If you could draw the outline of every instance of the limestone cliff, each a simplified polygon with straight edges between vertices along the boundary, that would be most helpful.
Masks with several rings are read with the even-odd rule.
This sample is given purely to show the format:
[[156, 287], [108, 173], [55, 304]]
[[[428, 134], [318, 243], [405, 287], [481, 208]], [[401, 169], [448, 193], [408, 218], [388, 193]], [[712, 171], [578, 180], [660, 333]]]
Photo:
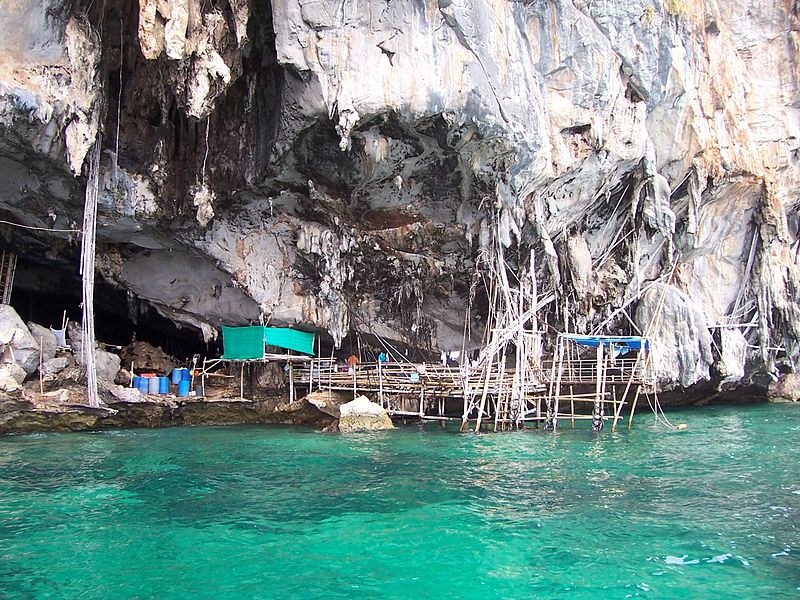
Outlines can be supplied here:
[[468, 304], [472, 331], [478, 333], [487, 305], [478, 283], [484, 269], [480, 253], [494, 232], [505, 245], [510, 271], [524, 272], [533, 254], [544, 322], [555, 331], [651, 332], [657, 339], [658, 370], [664, 386], [736, 387], [775, 370], [794, 371], [800, 328], [797, 207], [800, 188], [800, 4], [795, 0], [268, 0], [110, 0], [104, 3], [37, 0], [0, 5], [0, 74], [0, 219], [59, 232], [6, 228], [6, 245], [26, 255], [39, 274], [28, 285], [43, 290], [48, 273], [74, 270], [75, 234], [83, 199], [81, 167], [96, 134], [103, 143], [98, 263], [102, 280], [127, 292], [128, 315], [145, 305], [211, 339], [219, 325], [262, 320], [321, 328], [338, 344], [350, 330], [374, 333], [420, 348], [460, 349]]

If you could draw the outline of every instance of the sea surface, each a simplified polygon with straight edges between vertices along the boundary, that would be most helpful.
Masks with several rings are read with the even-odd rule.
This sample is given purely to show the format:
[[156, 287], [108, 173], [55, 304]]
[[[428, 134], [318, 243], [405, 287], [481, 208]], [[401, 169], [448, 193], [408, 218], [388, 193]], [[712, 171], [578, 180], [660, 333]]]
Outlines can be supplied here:
[[688, 425], [685, 431], [667, 430], [642, 413], [631, 431], [594, 433], [566, 426], [556, 434], [533, 431], [476, 435], [414, 424], [391, 432], [342, 435], [279, 427], [206, 427], [0, 437], [0, 597], [5, 598], [610, 598], [800, 598], [800, 405], [695, 408], [669, 414], [670, 421]]

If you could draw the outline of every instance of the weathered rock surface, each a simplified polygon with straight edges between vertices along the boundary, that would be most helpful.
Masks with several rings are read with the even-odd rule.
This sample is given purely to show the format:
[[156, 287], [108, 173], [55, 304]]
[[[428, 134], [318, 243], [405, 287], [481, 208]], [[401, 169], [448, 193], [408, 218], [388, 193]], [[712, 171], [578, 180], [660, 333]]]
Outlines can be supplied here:
[[379, 405], [370, 401], [366, 396], [359, 396], [353, 400], [340, 406], [340, 414], [338, 424], [338, 431], [343, 432], [368, 431], [378, 430], [395, 429], [386, 411]]
[[52, 380], [60, 373], [66, 369], [69, 363], [69, 359], [66, 357], [56, 357], [43, 362], [39, 370], [43, 378], [48, 380]]
[[[629, 316], [641, 327], [658, 315], [654, 341], [662, 386], [731, 389], [777, 369], [793, 370], [800, 355], [800, 268], [797, 261], [800, 185], [800, 7], [791, 0], [569, 0], [502, 2], [471, 0], [274, 0], [270, 2], [178, 0], [92, 3], [38, 0], [2, 8], [0, 52], [0, 210], [6, 219], [59, 232], [12, 229], [7, 242], [20, 253], [57, 272], [74, 272], [74, 231], [81, 220], [84, 158], [104, 123], [97, 266], [103, 280], [128, 292], [128, 306], [116, 313], [137, 315], [142, 305], [212, 341], [220, 324], [301, 324], [327, 331], [336, 344], [354, 329], [425, 350], [460, 348], [467, 305], [471, 307], [471, 331], [481, 331], [487, 302], [472, 284], [486, 271], [480, 260], [494, 228], [505, 246], [511, 271], [524, 272], [533, 255], [544, 323], [560, 331], [632, 333]], [[658, 290], [669, 289], [661, 309]]]
[[39, 343], [30, 332], [14, 309], [9, 305], [0, 305], [0, 346], [3, 352], [3, 356], [8, 358], [21, 367], [28, 375], [36, 371], [39, 365]]
[[341, 406], [351, 401], [353, 395], [347, 392], [325, 391], [316, 391], [304, 396], [303, 401], [309, 403], [315, 407], [321, 412], [328, 415], [334, 419], [339, 419], [341, 415]]
[[[115, 354], [101, 349], [95, 343], [95, 362], [97, 375], [98, 379], [110, 382], [114, 381], [120, 369], [121, 360], [119, 356]], [[76, 363], [81, 367], [85, 367], [83, 348], [82, 329], [74, 323], [68, 324], [68, 335], [73, 351]]]
[[796, 402], [800, 401], [800, 374], [796, 373], [789, 373], [781, 376], [777, 381], [770, 385], [768, 394], [771, 401], [776, 402]]
[[52, 331], [48, 328], [33, 322], [28, 322], [27, 327], [35, 341], [39, 343], [42, 362], [47, 361], [55, 357], [58, 346], [58, 341]]
[[170, 373], [177, 365], [174, 357], [168, 355], [160, 348], [155, 347], [145, 342], [137, 341], [123, 349], [120, 354], [121, 361], [128, 367], [132, 365], [139, 371], [144, 369], [158, 371], [165, 373]]
[[27, 375], [26, 371], [22, 367], [15, 363], [5, 363], [0, 366], [0, 390], [7, 392], [11, 392], [21, 388], [21, 386]]

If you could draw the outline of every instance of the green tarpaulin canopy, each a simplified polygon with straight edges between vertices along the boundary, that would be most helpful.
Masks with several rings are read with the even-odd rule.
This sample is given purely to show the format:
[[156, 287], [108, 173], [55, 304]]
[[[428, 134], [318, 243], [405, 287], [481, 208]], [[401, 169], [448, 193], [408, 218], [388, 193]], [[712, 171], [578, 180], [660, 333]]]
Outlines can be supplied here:
[[286, 328], [280, 328], [264, 327], [265, 333], [266, 344], [286, 349], [294, 350], [309, 355], [314, 356], [314, 334], [297, 330]]
[[229, 327], [223, 326], [223, 354], [222, 358], [230, 360], [249, 360], [265, 358], [265, 344], [285, 349], [290, 349], [314, 356], [314, 334], [286, 328], [278, 328], [258, 326], [238, 327]]
[[264, 326], [234, 327], [230, 327], [222, 326], [223, 340], [223, 354], [222, 358], [232, 360], [239, 360], [258, 359], [263, 358], [265, 353], [264, 332]]

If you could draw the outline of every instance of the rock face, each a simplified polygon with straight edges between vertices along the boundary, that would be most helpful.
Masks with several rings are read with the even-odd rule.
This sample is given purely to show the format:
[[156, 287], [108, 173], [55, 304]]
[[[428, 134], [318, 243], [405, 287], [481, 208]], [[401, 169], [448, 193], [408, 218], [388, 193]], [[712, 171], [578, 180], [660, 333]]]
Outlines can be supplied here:
[[379, 405], [370, 401], [366, 396], [360, 396], [350, 402], [343, 404], [339, 407], [340, 411], [340, 415], [338, 425], [338, 431], [343, 432], [368, 431], [378, 430], [395, 429], [386, 411]]
[[[729, 390], [776, 369], [793, 370], [800, 353], [798, 202], [800, 195], [800, 8], [795, 0], [568, 0], [503, 2], [479, 0], [296, 0], [201, 2], [197, 0], [112, 0], [102, 3], [37, 0], [0, 8], [0, 110], [0, 209], [5, 220], [55, 231], [10, 228], [8, 244], [40, 271], [60, 273], [78, 295], [74, 241], [82, 210], [84, 158], [99, 133], [102, 143], [98, 244], [98, 277], [127, 293], [127, 305], [116, 312], [135, 322], [143, 305], [211, 342], [222, 324], [299, 324], [327, 332], [335, 345], [354, 329], [423, 350], [460, 348], [466, 313], [472, 331], [481, 331], [487, 312], [486, 298], [475, 284], [488, 272], [482, 257], [494, 238], [504, 246], [510, 271], [520, 276], [533, 264], [541, 301], [540, 320], [559, 331], [631, 333], [653, 321], [660, 380], [665, 387], [708, 385]], [[28, 285], [41, 290], [50, 274]]]
[[27, 375], [36, 371], [39, 365], [40, 345], [30, 332], [14, 309], [8, 305], [0, 305], [0, 345], [2, 349], [4, 358], [9, 360], [23, 369]]
[[[95, 351], [95, 361], [97, 376], [99, 380], [113, 382], [117, 375], [120, 369], [121, 360], [119, 356], [113, 353], [97, 348]], [[67, 328], [70, 343], [73, 349], [75, 359], [76, 363], [82, 367], [85, 366], [83, 352], [83, 344], [81, 328], [72, 322]]]
[[769, 397], [772, 402], [795, 402], [800, 401], [800, 376], [796, 373], [790, 373], [785, 375], [775, 382], [769, 387]]
[[22, 367], [14, 363], [7, 363], [0, 365], [0, 390], [7, 392], [11, 392], [19, 389], [26, 378], [27, 374]]

